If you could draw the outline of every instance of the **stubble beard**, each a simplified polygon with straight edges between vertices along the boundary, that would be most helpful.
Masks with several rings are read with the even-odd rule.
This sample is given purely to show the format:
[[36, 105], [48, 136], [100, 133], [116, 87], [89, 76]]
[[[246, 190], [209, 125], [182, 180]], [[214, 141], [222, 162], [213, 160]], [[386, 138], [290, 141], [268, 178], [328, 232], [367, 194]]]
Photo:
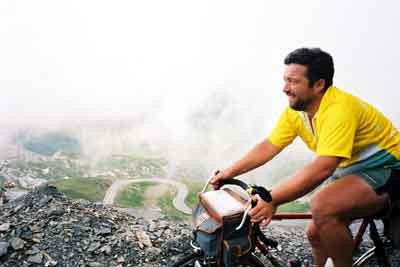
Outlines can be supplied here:
[[293, 109], [297, 111], [306, 111], [312, 101], [312, 99], [308, 99], [304, 100], [298, 99], [298, 100], [291, 104], [289, 106]]

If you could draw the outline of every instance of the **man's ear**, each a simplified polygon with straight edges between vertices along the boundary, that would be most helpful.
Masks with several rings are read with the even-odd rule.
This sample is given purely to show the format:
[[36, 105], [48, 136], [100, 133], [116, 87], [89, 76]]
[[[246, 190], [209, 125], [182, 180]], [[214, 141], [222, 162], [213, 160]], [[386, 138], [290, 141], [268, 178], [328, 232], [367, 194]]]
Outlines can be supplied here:
[[320, 79], [314, 83], [313, 87], [316, 93], [323, 93], [324, 91], [325, 84], [325, 80], [324, 79]]

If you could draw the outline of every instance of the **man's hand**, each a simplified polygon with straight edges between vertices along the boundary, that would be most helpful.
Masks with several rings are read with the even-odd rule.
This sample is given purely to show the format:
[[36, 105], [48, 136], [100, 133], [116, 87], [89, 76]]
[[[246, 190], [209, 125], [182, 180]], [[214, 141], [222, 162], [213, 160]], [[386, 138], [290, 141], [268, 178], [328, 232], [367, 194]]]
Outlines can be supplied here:
[[219, 181], [222, 180], [233, 178], [228, 170], [229, 169], [225, 169], [221, 171], [219, 171], [219, 170], [214, 173], [214, 177], [210, 180], [210, 184], [215, 188], [218, 188], [219, 186]]
[[256, 206], [249, 211], [249, 216], [251, 217], [251, 221], [253, 222], [257, 222], [262, 226], [266, 226], [271, 222], [273, 214], [275, 214], [276, 210], [277, 207], [272, 203], [265, 202], [258, 194], [253, 196], [252, 197], [252, 201], [257, 201], [257, 202]]

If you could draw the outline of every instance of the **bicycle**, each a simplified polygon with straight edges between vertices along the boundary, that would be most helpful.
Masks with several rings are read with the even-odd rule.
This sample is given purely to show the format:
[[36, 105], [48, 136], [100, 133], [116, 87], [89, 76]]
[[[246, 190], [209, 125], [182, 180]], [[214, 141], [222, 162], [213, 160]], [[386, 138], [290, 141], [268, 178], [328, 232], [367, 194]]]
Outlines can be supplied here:
[[[387, 219], [394, 214], [400, 214], [399, 207], [392, 205], [389, 212], [385, 214], [377, 214], [371, 217], [360, 218], [361, 223], [355, 236], [352, 250], [357, 251], [359, 248], [364, 236], [369, 228], [370, 237], [373, 243], [373, 247], [357, 257], [353, 264], [353, 267], [370, 266], [393, 267], [400, 266], [400, 261], [393, 258], [393, 245], [391, 240], [385, 236], [380, 236], [375, 220], [383, 220], [385, 225], [387, 224]], [[294, 267], [299, 267], [303, 266], [300, 260], [295, 258], [286, 263], [280, 262], [274, 253], [277, 253], [279, 246], [278, 242], [266, 236], [260, 229], [259, 224], [255, 223], [251, 225], [251, 249], [244, 255], [238, 258], [238, 263], [234, 266], [251, 267], [264, 267], [268, 266], [279, 267], [289, 266]], [[209, 257], [193, 239], [190, 243], [192, 249], [191, 253], [177, 260], [171, 267], [214, 267], [223, 266], [215, 256]], [[220, 188], [224, 185], [236, 185], [242, 188], [250, 196], [256, 194], [260, 194], [260, 189], [263, 189], [262, 194], [269, 191], [261, 187], [253, 185], [249, 185], [237, 179], [229, 179], [220, 184]], [[311, 213], [277, 213], [273, 215], [273, 220], [308, 220], [312, 219]], [[255, 254], [256, 248], [267, 259], [270, 265], [265, 265]], [[264, 195], [263, 199], [269, 197]], [[243, 218], [247, 215], [245, 211]], [[193, 235], [196, 236], [196, 230]], [[387, 234], [385, 230], [384, 234]]]

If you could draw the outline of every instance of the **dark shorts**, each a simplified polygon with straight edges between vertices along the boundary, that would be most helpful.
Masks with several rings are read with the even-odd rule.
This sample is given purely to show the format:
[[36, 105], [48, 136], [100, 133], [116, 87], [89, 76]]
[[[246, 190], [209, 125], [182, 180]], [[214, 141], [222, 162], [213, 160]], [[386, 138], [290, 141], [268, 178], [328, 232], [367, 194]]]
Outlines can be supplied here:
[[400, 194], [400, 160], [398, 159], [388, 152], [381, 150], [366, 159], [351, 165], [344, 168], [337, 168], [332, 177], [332, 179], [340, 179], [340, 177], [351, 175], [355, 175], [360, 177], [364, 180], [377, 192], [389, 192], [389, 188], [392, 192], [396, 188]]
[[374, 190], [378, 190], [386, 185], [391, 178], [393, 179], [393, 169], [387, 168], [376, 168], [372, 169], [368, 169], [353, 173], [353, 175], [356, 175], [360, 177], [368, 183]]
[[[372, 169], [368, 169], [352, 173], [346, 175], [354, 175], [358, 176], [368, 183], [377, 193], [381, 193], [388, 192], [392, 200], [396, 199], [396, 200], [400, 199], [400, 169], [382, 168], [376, 168]], [[336, 177], [332, 179], [340, 179], [340, 177]]]

